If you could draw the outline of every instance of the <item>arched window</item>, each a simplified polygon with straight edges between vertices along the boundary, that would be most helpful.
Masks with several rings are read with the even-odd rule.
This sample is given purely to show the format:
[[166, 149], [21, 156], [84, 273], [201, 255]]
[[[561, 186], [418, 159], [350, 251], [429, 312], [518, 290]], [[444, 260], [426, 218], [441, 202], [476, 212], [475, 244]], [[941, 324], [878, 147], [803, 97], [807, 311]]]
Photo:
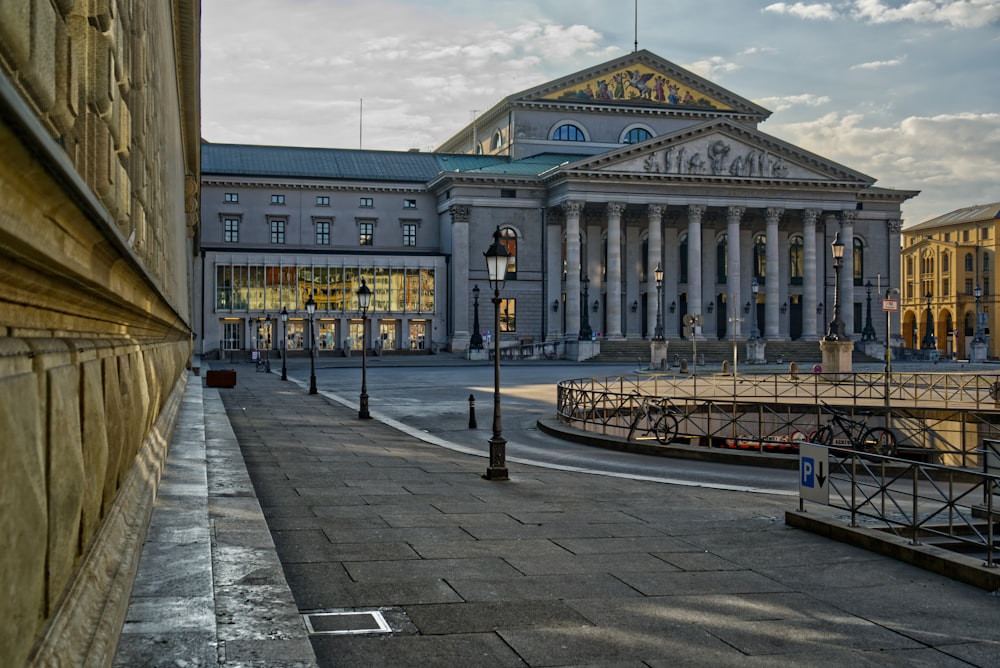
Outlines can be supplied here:
[[754, 276], [760, 285], [766, 283], [766, 235], [762, 234], [758, 234], [754, 239], [753, 248]]
[[864, 274], [864, 244], [862, 240], [858, 238], [854, 238], [853, 243], [853, 273], [854, 285], [859, 286], [864, 284], [863, 278]]
[[626, 144], [630, 144], [639, 143], [651, 139], [653, 135], [649, 131], [644, 128], [632, 128], [626, 132], [621, 141]]
[[508, 266], [506, 276], [507, 279], [516, 279], [517, 267], [517, 243], [518, 233], [513, 227], [503, 227], [501, 230], [501, 241], [508, 254]]
[[717, 241], [716, 255], [717, 269], [717, 283], [727, 283], [727, 278], [728, 252], [727, 247], [728, 243], [726, 234], [721, 234]]
[[906, 257], [906, 276], [913, 276], [913, 261], [912, 257]]
[[973, 257], [971, 253], [967, 253], [965, 256], [965, 271], [973, 271], [974, 268], [973, 263]]
[[578, 126], [568, 123], [558, 127], [554, 132], [552, 136], [552, 140], [565, 141], [586, 141], [584, 133]]
[[503, 136], [501, 131], [497, 130], [493, 136], [491, 150], [495, 151], [500, 149], [503, 145]]
[[946, 252], [942, 254], [942, 272], [946, 273], [950, 271], [950, 253]]
[[686, 284], [688, 281], [688, 236], [686, 232], [679, 237], [679, 282]]
[[800, 235], [793, 235], [789, 241], [789, 264], [791, 285], [801, 285], [803, 281], [803, 237]]

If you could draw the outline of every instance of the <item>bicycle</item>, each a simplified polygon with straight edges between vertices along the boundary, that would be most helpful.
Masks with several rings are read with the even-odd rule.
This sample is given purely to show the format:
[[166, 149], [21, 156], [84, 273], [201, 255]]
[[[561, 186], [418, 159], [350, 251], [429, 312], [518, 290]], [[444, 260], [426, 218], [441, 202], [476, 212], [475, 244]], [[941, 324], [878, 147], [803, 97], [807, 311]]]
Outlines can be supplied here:
[[644, 398], [640, 406], [641, 410], [636, 414], [631, 423], [628, 435], [628, 440], [641, 440], [633, 437], [639, 428], [640, 423], [644, 421], [643, 432], [647, 435], [652, 434], [661, 445], [668, 445], [678, 436], [678, 421], [675, 415], [675, 411], [664, 401], [654, 402]]
[[835, 433], [833, 424], [849, 439], [852, 448], [863, 452], [880, 455], [892, 456], [896, 454], [897, 442], [895, 434], [889, 429], [881, 427], [868, 427], [866, 419], [858, 420], [850, 417], [848, 413], [835, 407], [823, 402], [824, 407], [831, 417], [828, 424], [821, 426], [813, 436], [812, 441], [820, 445], [833, 446]]

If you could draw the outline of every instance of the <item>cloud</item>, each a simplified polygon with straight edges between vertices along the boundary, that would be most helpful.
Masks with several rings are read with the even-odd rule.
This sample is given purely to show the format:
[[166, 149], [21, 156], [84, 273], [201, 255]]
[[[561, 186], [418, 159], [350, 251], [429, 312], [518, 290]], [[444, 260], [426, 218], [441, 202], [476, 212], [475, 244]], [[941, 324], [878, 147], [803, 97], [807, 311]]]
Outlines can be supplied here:
[[832, 20], [839, 18], [839, 14], [830, 3], [811, 3], [797, 2], [793, 4], [778, 2], [765, 7], [762, 11], [780, 14], [787, 14], [799, 18], [810, 20]]
[[849, 70], [876, 70], [888, 67], [892, 67], [901, 65], [905, 62], [906, 58], [905, 56], [891, 60], [877, 61], [872, 61], [851, 66]]
[[820, 96], [809, 93], [796, 95], [786, 96], [775, 96], [756, 99], [753, 101], [773, 111], [778, 112], [784, 111], [797, 106], [807, 106], [814, 107], [824, 105], [831, 102], [831, 98], [824, 95]]
[[909, 21], [920, 23], [942, 23], [957, 28], [981, 28], [1000, 20], [1000, 0], [911, 0], [897, 7], [889, 7], [881, 0], [855, 0], [851, 14], [856, 19], [875, 24]]
[[[995, 180], [996, 155], [1000, 153], [1000, 113], [960, 113], [907, 117], [895, 125], [880, 127], [866, 126], [864, 114], [842, 114], [833, 112], [809, 121], [767, 127], [769, 132], [811, 151], [878, 178], [878, 186], [928, 191], [928, 197], [919, 197], [906, 205], [910, 224], [952, 211], [957, 196], [969, 203], [997, 201], [1000, 197], [1000, 189]], [[944, 211], [934, 206], [948, 206]], [[937, 204], [948, 200], [952, 204]]]
[[708, 58], [683, 65], [683, 67], [692, 71], [708, 79], [712, 79], [718, 77], [723, 74], [735, 71], [741, 68], [738, 64], [728, 61], [718, 55]]
[[773, 54], [778, 53], [778, 49], [771, 47], [749, 47], [737, 53], [740, 56], [744, 56], [762, 54]]

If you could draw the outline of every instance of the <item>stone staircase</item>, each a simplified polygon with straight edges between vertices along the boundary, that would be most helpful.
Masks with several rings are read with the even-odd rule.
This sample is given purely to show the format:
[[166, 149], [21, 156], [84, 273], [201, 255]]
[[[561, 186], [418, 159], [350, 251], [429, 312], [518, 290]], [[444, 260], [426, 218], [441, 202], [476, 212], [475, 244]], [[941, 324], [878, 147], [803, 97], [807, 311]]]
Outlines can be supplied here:
[[[613, 363], [636, 362], [645, 365], [650, 361], [650, 340], [640, 339], [612, 340], [603, 339], [601, 343], [601, 353], [587, 361], [598, 363]], [[780, 356], [782, 364], [793, 362], [815, 364], [822, 360], [818, 341], [798, 341], [776, 341], [767, 345], [765, 356], [768, 362], [778, 362]], [[718, 365], [725, 361], [731, 362], [733, 358], [733, 344], [731, 340], [706, 339], [696, 341], [698, 358], [704, 358], [705, 365]], [[668, 338], [667, 363], [673, 363], [676, 354], [681, 359], [690, 362], [693, 354], [692, 341], [688, 339]], [[738, 361], [742, 364], [746, 359], [746, 340], [737, 340]], [[854, 361], [880, 361], [854, 350]]]

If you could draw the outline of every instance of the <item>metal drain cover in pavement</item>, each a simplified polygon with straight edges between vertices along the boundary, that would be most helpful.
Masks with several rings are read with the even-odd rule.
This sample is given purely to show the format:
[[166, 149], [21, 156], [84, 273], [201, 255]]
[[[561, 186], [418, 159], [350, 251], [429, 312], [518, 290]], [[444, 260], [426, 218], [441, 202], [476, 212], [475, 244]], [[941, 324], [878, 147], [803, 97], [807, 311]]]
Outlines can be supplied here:
[[309, 634], [345, 635], [350, 634], [389, 633], [393, 632], [381, 611], [339, 611], [337, 612], [318, 612], [302, 614]]

